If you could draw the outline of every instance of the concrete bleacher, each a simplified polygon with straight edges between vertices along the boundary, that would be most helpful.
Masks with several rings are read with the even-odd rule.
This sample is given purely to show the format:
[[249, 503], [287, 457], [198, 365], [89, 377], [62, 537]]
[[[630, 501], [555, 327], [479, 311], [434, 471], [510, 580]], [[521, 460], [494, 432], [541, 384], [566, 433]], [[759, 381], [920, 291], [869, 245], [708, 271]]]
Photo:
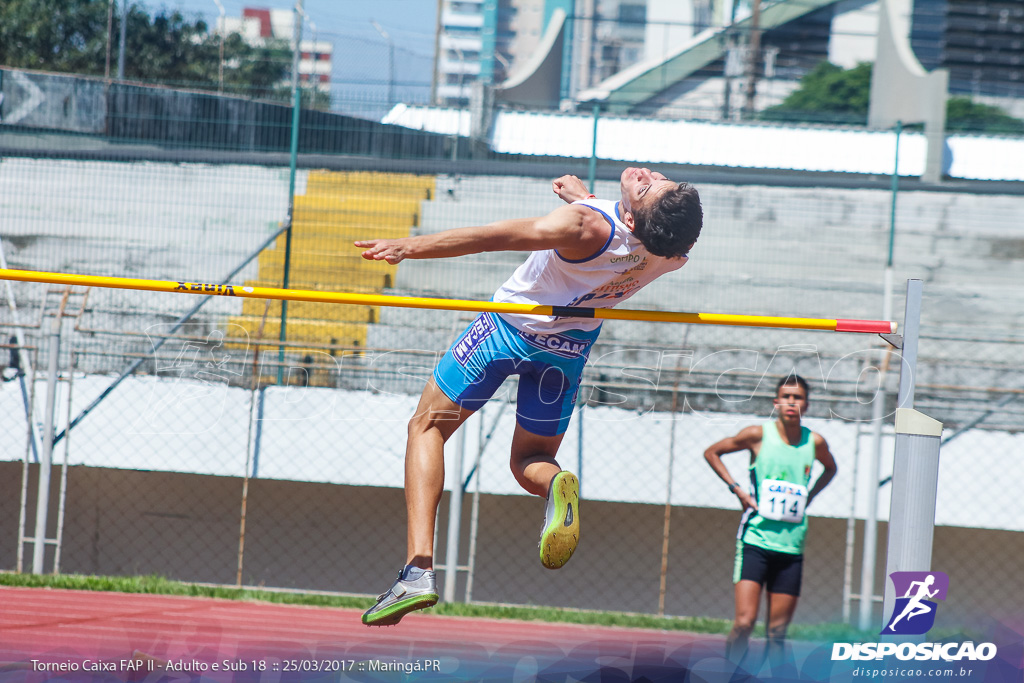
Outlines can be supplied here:
[[[352, 242], [361, 239], [408, 236], [418, 223], [421, 203], [433, 195], [434, 181], [432, 176], [354, 172], [310, 171], [306, 179], [305, 194], [295, 196], [288, 284], [291, 289], [377, 293], [392, 287], [395, 268], [386, 263], [363, 260]], [[379, 318], [379, 306], [335, 305], [291, 302], [288, 311], [287, 336], [289, 341], [366, 348], [368, 326]], [[251, 337], [278, 339], [280, 332], [281, 303], [276, 301], [269, 307], [261, 301], [247, 300], [242, 306], [242, 315], [230, 318], [229, 324], [240, 326]], [[286, 236], [280, 236], [272, 247], [260, 254], [257, 278], [244, 281], [247, 286], [280, 287], [285, 279]], [[314, 350], [300, 345], [289, 348], [291, 353], [304, 354]]]

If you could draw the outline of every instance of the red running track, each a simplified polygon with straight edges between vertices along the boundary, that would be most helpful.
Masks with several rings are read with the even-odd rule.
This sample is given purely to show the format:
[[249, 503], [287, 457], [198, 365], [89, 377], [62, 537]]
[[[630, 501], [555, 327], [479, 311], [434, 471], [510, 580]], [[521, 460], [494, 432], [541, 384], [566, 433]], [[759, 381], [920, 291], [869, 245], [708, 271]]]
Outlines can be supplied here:
[[681, 681], [689, 671], [723, 671], [723, 637], [693, 635], [682, 632], [437, 616], [426, 613], [411, 614], [398, 626], [372, 629], [361, 624], [359, 610], [294, 606], [187, 597], [0, 587], [0, 683], [48, 681], [318, 681], [479, 681], [538, 680]]

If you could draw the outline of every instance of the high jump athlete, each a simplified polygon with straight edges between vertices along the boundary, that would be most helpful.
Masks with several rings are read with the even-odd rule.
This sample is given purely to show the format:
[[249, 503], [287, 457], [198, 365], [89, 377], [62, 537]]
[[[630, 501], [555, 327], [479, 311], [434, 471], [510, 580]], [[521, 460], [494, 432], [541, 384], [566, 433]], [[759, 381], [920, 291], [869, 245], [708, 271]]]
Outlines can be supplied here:
[[[510, 467], [521, 488], [546, 500], [539, 555], [543, 566], [556, 570], [568, 561], [580, 541], [579, 486], [576, 476], [561, 469], [554, 458], [570, 420], [585, 363], [602, 324], [593, 318], [481, 313], [440, 360], [409, 423], [405, 467], [405, 489], [408, 523], [406, 564], [393, 584], [362, 617], [363, 624], [377, 626], [397, 624], [407, 613], [434, 605], [439, 599], [433, 565], [435, 522], [444, 482], [443, 445], [471, 414], [482, 407], [509, 374], [519, 374], [517, 422], [511, 444]], [[407, 238], [358, 241], [363, 258], [397, 264], [406, 259], [439, 258], [494, 251], [531, 251], [529, 257], [495, 293], [493, 301], [574, 307], [610, 307], [620, 303], [659, 276], [682, 267], [701, 230], [703, 214], [697, 189], [646, 169], [630, 167], [620, 175], [620, 201], [597, 200], [576, 176], [567, 175], [553, 181], [553, 191], [568, 204], [538, 218], [503, 220], [485, 226], [461, 228]]]

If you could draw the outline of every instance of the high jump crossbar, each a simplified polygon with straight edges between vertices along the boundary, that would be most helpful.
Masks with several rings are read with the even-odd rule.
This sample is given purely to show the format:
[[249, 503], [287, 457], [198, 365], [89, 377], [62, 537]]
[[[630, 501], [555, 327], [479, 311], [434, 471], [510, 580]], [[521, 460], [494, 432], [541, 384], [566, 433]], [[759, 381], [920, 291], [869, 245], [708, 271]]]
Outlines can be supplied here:
[[682, 312], [522, 304], [485, 301], [318, 291], [176, 281], [170, 281], [4, 269], [0, 269], [0, 279], [66, 285], [248, 298], [399, 307], [442, 310], [455, 310], [551, 316], [772, 328], [780, 328], [880, 334], [894, 334], [897, 326], [895, 322], [874, 320], [832, 319]]

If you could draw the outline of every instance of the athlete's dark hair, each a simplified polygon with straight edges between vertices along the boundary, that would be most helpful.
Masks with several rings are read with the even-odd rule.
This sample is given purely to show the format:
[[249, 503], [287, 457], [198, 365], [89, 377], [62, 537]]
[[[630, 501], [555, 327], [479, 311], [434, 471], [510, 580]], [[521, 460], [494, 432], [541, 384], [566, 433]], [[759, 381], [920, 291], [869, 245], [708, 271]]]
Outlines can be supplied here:
[[677, 188], [664, 192], [658, 200], [648, 207], [640, 206], [633, 213], [635, 224], [633, 233], [650, 253], [662, 257], [678, 257], [686, 255], [697, 239], [702, 228], [703, 216], [698, 190], [687, 183], [680, 183]]
[[783, 386], [797, 385], [803, 388], [806, 396], [809, 400], [810, 394], [810, 390], [808, 382], [800, 376], [794, 373], [791, 373], [783, 378], [777, 383], [775, 391], [776, 396], [778, 396], [779, 391]]

